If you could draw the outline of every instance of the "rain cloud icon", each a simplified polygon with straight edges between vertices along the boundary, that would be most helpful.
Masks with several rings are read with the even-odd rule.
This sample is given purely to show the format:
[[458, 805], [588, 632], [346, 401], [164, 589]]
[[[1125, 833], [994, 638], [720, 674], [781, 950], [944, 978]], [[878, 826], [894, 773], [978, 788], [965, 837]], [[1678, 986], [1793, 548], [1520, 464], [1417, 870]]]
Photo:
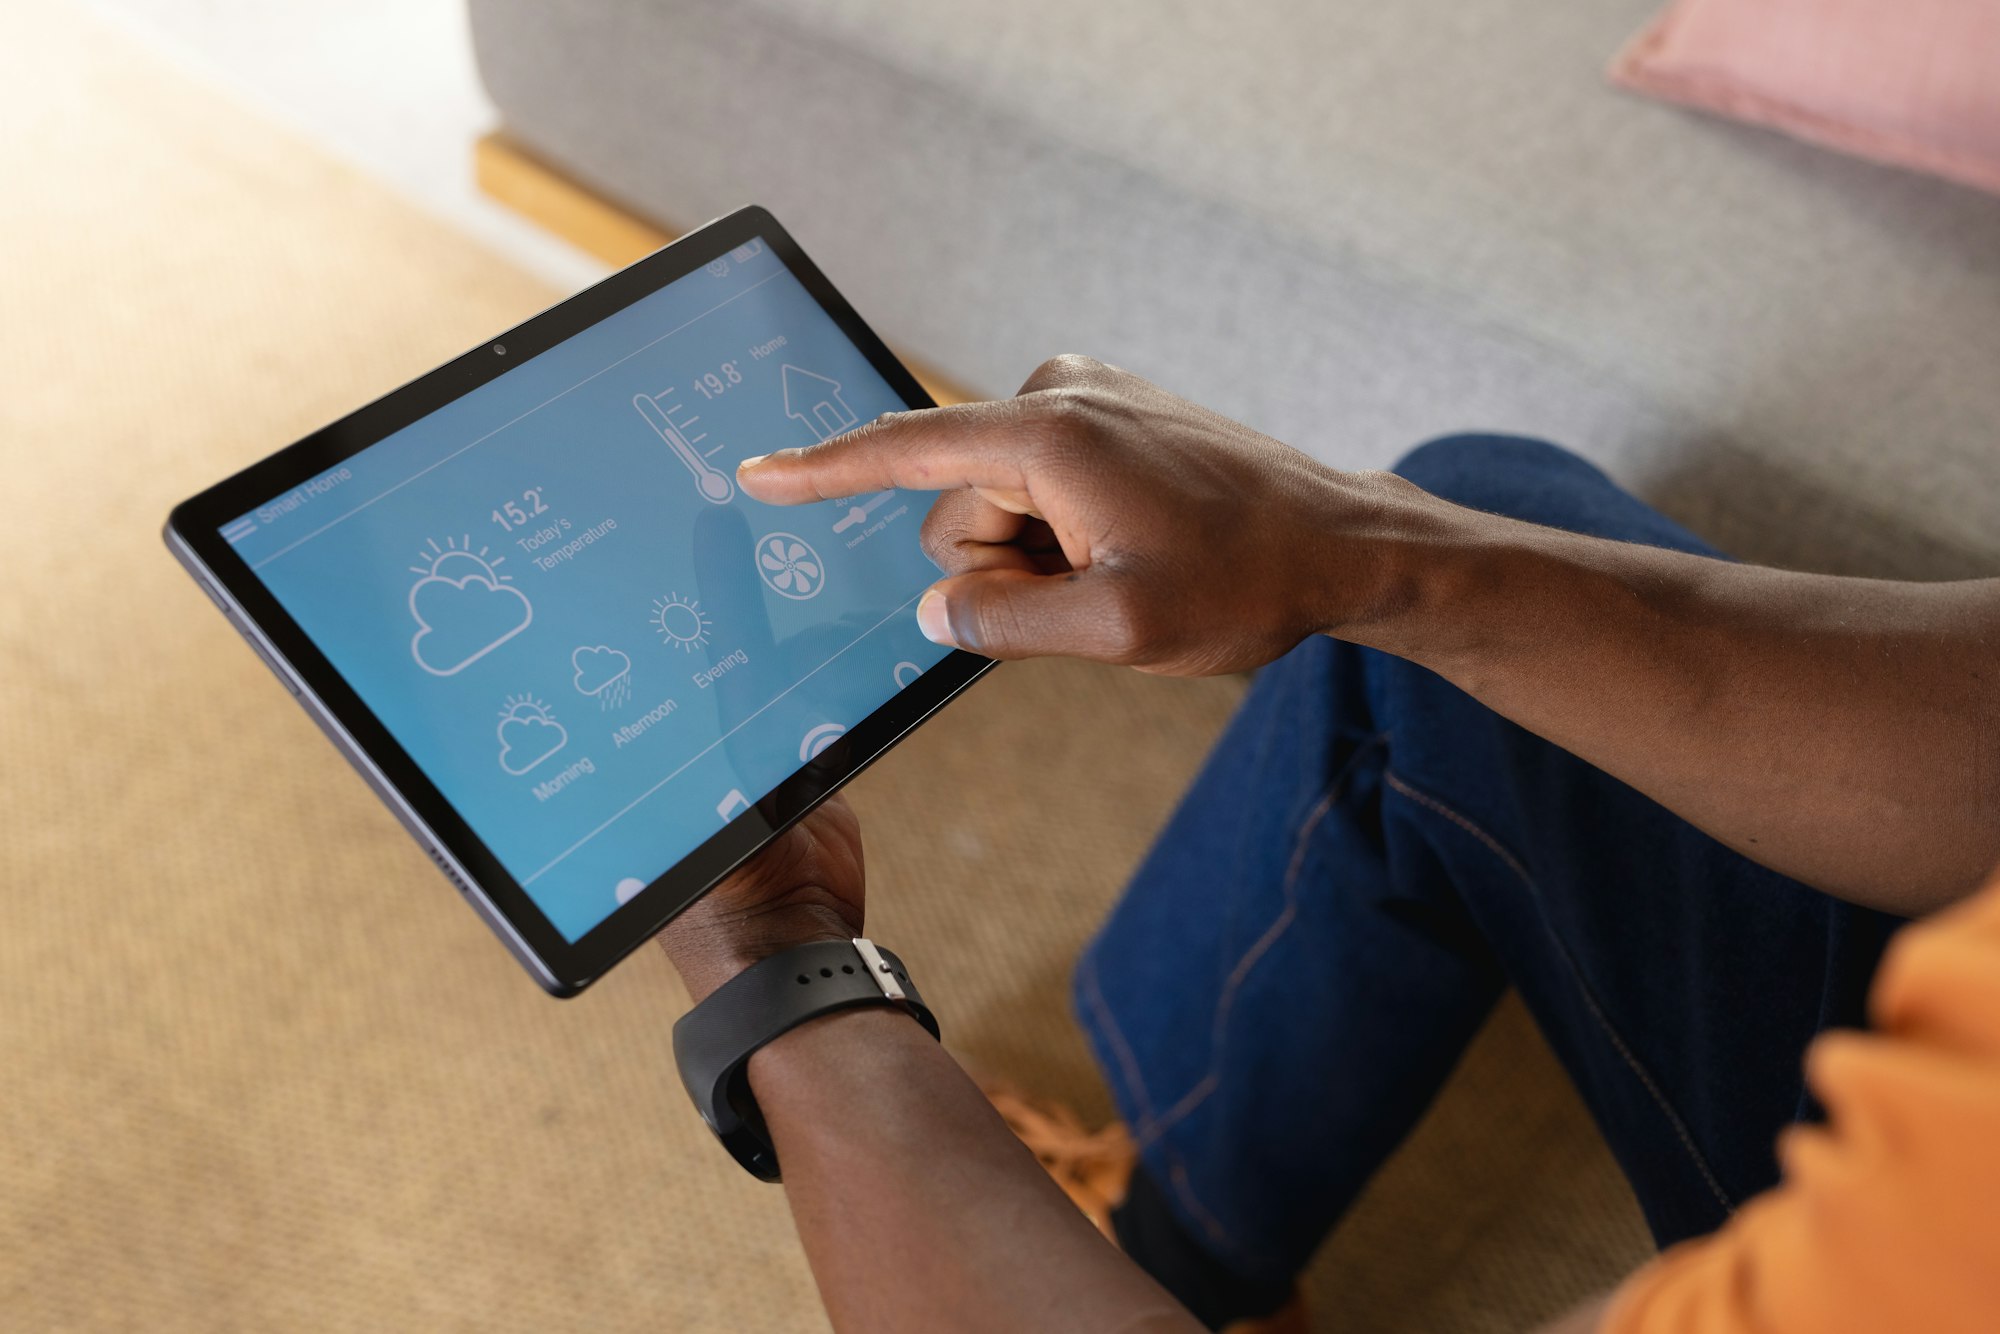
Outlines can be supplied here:
[[420, 564], [409, 568], [420, 577], [410, 590], [408, 604], [417, 629], [411, 640], [412, 657], [424, 671], [437, 676], [452, 676], [530, 626], [533, 610], [527, 598], [496, 570], [505, 558], [489, 558], [484, 547], [474, 554], [468, 537], [441, 547], [433, 539], [419, 555]]
[[581, 646], [573, 651], [571, 659], [574, 671], [573, 684], [580, 693], [597, 698], [601, 709], [621, 707], [630, 697], [630, 657], [621, 651], [601, 644], [594, 646]]

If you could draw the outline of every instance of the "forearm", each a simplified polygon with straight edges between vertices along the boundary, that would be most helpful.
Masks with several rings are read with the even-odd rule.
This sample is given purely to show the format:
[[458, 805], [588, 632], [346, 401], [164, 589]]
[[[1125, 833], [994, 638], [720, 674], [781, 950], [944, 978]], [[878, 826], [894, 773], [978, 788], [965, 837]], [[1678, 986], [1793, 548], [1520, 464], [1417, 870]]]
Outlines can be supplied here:
[[1412, 659], [1438, 672], [1501, 714], [1615, 775], [1753, 859], [1841, 897], [1902, 913], [1924, 912], [1969, 892], [2000, 857], [2000, 581], [1916, 584], [1797, 574], [1563, 533], [1422, 498], [1384, 575], [1378, 613], [1334, 632]]
[[1165, 1293], [1107, 1242], [1052, 1183], [950, 1056], [909, 1018], [878, 1007], [810, 1022], [758, 1052], [750, 1064], [750, 1081], [776, 1144], [794, 1217], [834, 1326], [842, 1330], [897, 1331], [1077, 1331], [1166, 1334], [1200, 1329]]

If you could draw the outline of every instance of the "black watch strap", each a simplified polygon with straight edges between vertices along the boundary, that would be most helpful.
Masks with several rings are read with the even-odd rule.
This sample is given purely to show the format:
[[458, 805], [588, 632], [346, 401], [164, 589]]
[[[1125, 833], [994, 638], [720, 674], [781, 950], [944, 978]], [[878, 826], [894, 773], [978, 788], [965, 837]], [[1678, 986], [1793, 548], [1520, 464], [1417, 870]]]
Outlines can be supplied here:
[[744, 1169], [766, 1182], [780, 1180], [776, 1153], [748, 1085], [747, 1064], [755, 1051], [801, 1023], [829, 1012], [873, 1003], [904, 1008], [935, 1038], [940, 1028], [898, 957], [862, 938], [804, 944], [758, 962], [719, 988], [674, 1024], [673, 1049], [683, 1084], [707, 1125]]

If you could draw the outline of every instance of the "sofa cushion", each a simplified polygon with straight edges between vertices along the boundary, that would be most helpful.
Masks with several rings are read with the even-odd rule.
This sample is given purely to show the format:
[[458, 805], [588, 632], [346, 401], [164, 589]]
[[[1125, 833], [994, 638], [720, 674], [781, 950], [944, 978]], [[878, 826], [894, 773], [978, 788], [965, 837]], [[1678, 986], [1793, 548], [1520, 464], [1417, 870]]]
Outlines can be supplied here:
[[1780, 129], [1808, 141], [2000, 192], [2000, 6], [1989, 0], [1902, 0], [1894, 6], [1862, 0], [1678, 0], [1628, 46], [1613, 65], [1613, 79], [1637, 91]]

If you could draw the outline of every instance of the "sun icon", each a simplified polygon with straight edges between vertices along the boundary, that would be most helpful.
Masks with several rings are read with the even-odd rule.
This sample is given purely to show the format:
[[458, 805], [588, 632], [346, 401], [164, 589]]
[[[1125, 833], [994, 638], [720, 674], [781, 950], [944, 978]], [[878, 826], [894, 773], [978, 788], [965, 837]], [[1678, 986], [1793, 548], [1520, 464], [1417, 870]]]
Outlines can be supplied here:
[[654, 602], [652, 623], [666, 642], [686, 652], [690, 652], [709, 643], [711, 621], [701, 610], [697, 600], [684, 597], [676, 592]]
[[545, 722], [553, 720], [553, 713], [546, 702], [530, 694], [505, 696], [499, 715], [502, 720], [523, 720], [532, 719]]
[[506, 562], [504, 557], [490, 557], [488, 547], [481, 546], [476, 552], [471, 548], [469, 535], [458, 539], [446, 538], [442, 547], [435, 538], [418, 551], [419, 564], [410, 567], [412, 573], [428, 578], [441, 578], [459, 581], [476, 577], [487, 584], [511, 582], [511, 576], [498, 573], [498, 567]]

